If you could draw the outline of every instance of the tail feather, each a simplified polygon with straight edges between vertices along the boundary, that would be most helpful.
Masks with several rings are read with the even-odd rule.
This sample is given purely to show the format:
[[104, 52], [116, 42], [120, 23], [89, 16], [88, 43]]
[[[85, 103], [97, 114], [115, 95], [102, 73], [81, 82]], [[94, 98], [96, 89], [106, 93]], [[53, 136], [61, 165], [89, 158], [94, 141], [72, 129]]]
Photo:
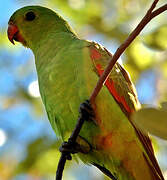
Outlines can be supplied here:
[[107, 169], [106, 168], [95, 163], [93, 165], [99, 169], [101, 171], [107, 176], [111, 179], [113, 180], [117, 180], [117, 178]]

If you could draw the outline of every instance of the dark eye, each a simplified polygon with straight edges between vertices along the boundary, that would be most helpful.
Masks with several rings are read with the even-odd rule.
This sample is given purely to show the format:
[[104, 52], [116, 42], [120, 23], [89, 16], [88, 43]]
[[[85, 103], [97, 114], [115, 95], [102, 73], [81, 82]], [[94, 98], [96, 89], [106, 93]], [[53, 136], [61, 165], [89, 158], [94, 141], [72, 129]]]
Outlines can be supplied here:
[[35, 16], [34, 12], [30, 11], [29, 13], [28, 11], [25, 15], [25, 19], [28, 21], [33, 21], [35, 19], [36, 15]]

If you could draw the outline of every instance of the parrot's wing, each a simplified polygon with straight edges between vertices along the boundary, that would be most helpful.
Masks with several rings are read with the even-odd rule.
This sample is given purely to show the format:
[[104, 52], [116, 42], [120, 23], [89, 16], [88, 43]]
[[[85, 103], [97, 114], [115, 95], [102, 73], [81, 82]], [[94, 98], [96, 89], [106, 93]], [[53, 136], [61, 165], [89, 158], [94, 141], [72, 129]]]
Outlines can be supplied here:
[[[137, 135], [142, 143], [147, 155], [143, 153], [143, 155], [151, 169], [157, 180], [162, 180], [164, 179], [154, 154], [150, 138], [146, 135], [143, 134], [140, 130], [136, 128], [132, 121], [130, 120], [130, 116], [132, 112], [140, 108], [140, 104], [138, 100], [136, 91], [134, 86], [129, 76], [127, 71], [117, 62], [113, 68], [108, 78], [105, 82], [105, 84], [109, 91], [112, 95], [121, 108], [122, 110], [128, 118], [135, 130]], [[89, 46], [91, 61], [92, 59], [94, 69], [98, 76], [101, 76], [104, 70], [108, 64], [112, 56], [113, 55], [104, 48], [98, 44], [93, 42], [91, 42]]]

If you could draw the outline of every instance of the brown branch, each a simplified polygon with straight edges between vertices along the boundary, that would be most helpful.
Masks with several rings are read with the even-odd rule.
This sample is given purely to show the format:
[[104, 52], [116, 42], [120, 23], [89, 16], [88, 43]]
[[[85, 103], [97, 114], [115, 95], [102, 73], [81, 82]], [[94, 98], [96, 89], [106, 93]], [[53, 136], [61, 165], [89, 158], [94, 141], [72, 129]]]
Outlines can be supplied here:
[[146, 15], [149, 14], [153, 13], [152, 12], [155, 8], [159, 0], [154, 0], [151, 6], [147, 12]]
[[148, 23], [148, 22], [156, 16], [167, 10], [167, 4], [154, 11], [153, 10], [156, 6], [159, 0], [154, 0], [154, 1], [149, 9], [146, 14], [141, 21], [128, 37], [121, 45], [116, 51], [110, 61], [109, 64], [105, 70], [102, 75], [99, 79], [95, 88], [94, 89], [90, 98], [90, 102], [93, 103], [96, 97], [101, 89], [103, 84], [107, 78], [113, 67], [119, 58], [125, 50], [131, 43], [139, 34]]
[[[109, 63], [109, 64], [105, 70], [97, 83], [96, 87], [94, 89], [90, 98], [90, 102], [93, 103], [100, 90], [101, 89], [103, 84], [107, 78], [113, 67], [119, 58], [125, 50], [138, 35], [148, 23], [151, 20], [158, 15], [167, 10], [167, 4], [166, 4], [163, 6], [154, 11], [153, 11], [155, 8], [159, 0], [154, 0], [151, 6], [141, 21], [134, 30], [116, 51]], [[71, 158], [71, 153], [69, 152], [62, 152], [61, 157], [59, 161], [58, 167], [56, 175], [56, 180], [61, 180], [65, 164], [67, 159], [70, 160]], [[75, 144], [77, 136], [78, 136], [83, 124], [85, 119], [81, 118], [78, 118], [77, 124], [70, 137], [68, 141], [69, 144]]]
[[152, 12], [150, 19], [151, 18], [152, 19], [156, 16], [167, 10], [167, 4], [165, 4], [165, 5]]

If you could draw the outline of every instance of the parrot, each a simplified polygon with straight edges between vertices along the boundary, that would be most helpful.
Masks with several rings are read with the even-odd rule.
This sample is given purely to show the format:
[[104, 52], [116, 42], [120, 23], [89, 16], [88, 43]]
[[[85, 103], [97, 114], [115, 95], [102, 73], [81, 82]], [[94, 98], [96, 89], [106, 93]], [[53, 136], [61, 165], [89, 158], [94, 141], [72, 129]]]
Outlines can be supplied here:
[[[32, 50], [35, 58], [35, 62], [39, 85], [40, 94], [50, 123], [56, 135], [60, 138], [62, 142], [68, 138], [76, 125], [79, 114], [78, 108], [83, 101], [88, 100], [99, 78], [103, 73], [111, 58], [112, 54], [104, 47], [96, 42], [80, 39], [67, 21], [54, 11], [42, 6], [33, 5], [23, 7], [15, 11], [9, 20], [7, 34], [10, 41], [14, 44], [14, 41], [20, 42], [23, 46]], [[141, 107], [135, 88], [128, 73], [121, 64], [117, 62], [111, 71], [101, 90], [91, 105], [94, 115], [93, 120], [86, 120], [76, 140], [82, 151], [73, 155], [88, 165], [92, 165], [96, 167], [111, 178], [121, 180], [165, 180], [155, 157], [150, 137], [139, 130], [134, 124], [130, 116]]]

